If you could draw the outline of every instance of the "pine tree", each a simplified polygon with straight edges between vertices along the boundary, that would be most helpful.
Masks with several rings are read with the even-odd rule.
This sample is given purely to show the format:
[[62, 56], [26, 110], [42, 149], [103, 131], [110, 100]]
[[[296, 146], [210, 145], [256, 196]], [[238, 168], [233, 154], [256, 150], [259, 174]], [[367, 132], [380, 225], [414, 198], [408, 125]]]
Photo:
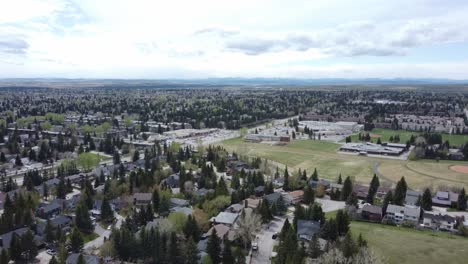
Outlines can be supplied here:
[[289, 179], [289, 175], [287, 165], [285, 168], [284, 174], [284, 178], [283, 189], [287, 191], [289, 190], [289, 184], [290, 186]]
[[230, 241], [226, 239], [225, 238], [223, 242], [224, 246], [222, 254], [222, 263], [225, 264], [232, 264], [234, 263], [234, 259], [231, 246]]
[[367, 247], [367, 241], [363, 239], [361, 232], [358, 237], [357, 242], [358, 248]]
[[50, 219], [48, 219], [46, 223], [45, 230], [44, 229], [45, 237], [45, 241], [49, 243], [52, 243], [54, 241], [55, 237], [54, 229], [51, 223]]
[[184, 264], [198, 264], [199, 255], [199, 251], [197, 245], [192, 238], [191, 239], [190, 237], [185, 246], [185, 253], [184, 257], [185, 261]]
[[467, 209], [467, 196], [466, 198], [465, 188], [462, 188], [462, 189], [458, 197], [457, 205], [457, 209], [463, 211]]
[[170, 240], [169, 255], [171, 259], [171, 263], [178, 264], [178, 263], [182, 263], [181, 254], [179, 246], [175, 232], [171, 232]]
[[78, 252], [82, 249], [84, 244], [80, 231], [75, 227], [74, 227], [71, 234], [70, 239], [71, 244], [71, 248], [74, 252]]
[[322, 251], [321, 252], [321, 247], [319, 242], [319, 238], [317, 234], [314, 234], [309, 244], [309, 253], [311, 257], [311, 258], [316, 259], [321, 255]]
[[56, 256], [52, 256], [51, 261], [50, 259], [49, 264], [59, 264], [59, 263], [55, 257]]
[[135, 150], [133, 156], [132, 160], [134, 161], [132, 162], [135, 162], [139, 160], [140, 154], [138, 150]]
[[16, 234], [13, 234], [10, 243], [10, 258], [15, 261], [17, 261], [21, 260], [21, 255], [23, 251], [22, 246], [22, 244], [20, 239]]
[[80, 255], [78, 256], [76, 264], [86, 264], [86, 262], [83, 255], [82, 254], [78, 254]]
[[209, 256], [210, 256], [213, 263], [213, 264], [217, 264], [221, 263], [221, 256], [220, 258], [221, 250], [221, 241], [217, 234], [216, 229], [212, 227], [212, 232], [207, 242], [207, 252]]
[[336, 221], [334, 218], [330, 218], [332, 219], [327, 220], [323, 226], [322, 227], [320, 232], [323, 239], [332, 241], [333, 242], [337, 240], [338, 236], [338, 230]]
[[314, 171], [311, 177], [312, 182], [313, 181], [317, 181], [319, 180], [318, 173], [316, 168], [314, 168]]
[[0, 264], [8, 264], [9, 260], [10, 260], [8, 254], [7, 250], [4, 247], [1, 251], [0, 260]]
[[107, 222], [111, 222], [114, 218], [114, 212], [113, 212], [108, 200], [105, 197], [102, 202], [101, 209], [101, 217], [103, 221]]
[[421, 200], [421, 207], [426, 211], [431, 211], [432, 209], [432, 198], [431, 191], [427, 188], [426, 188], [423, 193]]
[[343, 180], [342, 182], [342, 176], [340, 172], [337, 182], [337, 184], [342, 184]]
[[355, 206], [357, 209], [358, 205], [358, 199], [355, 193], [354, 192], [352, 193], [351, 194], [346, 201], [346, 205], [351, 206]]
[[21, 238], [21, 242], [22, 254], [26, 260], [32, 260], [37, 256], [38, 252], [37, 246], [36, 245], [34, 241], [34, 236], [31, 230], [27, 229], [29, 230], [25, 233], [23, 235]]
[[216, 187], [215, 194], [217, 196], [223, 196], [228, 195], [227, 185], [226, 184], [224, 180], [224, 177], [221, 177]]
[[344, 257], [349, 258], [350, 258], [357, 252], [357, 248], [355, 243], [352, 238], [350, 232], [348, 232], [343, 240], [341, 244], [341, 250], [343, 253]]
[[305, 204], [309, 204], [309, 205], [314, 203], [315, 199], [315, 193], [311, 186], [309, 185], [307, 185], [304, 189], [304, 191], [303, 200]]
[[88, 209], [84, 202], [80, 202], [77, 207], [75, 221], [76, 227], [85, 232], [89, 232], [93, 230], [95, 228], [94, 227], [91, 220]]
[[391, 204], [393, 200], [393, 194], [391, 190], [389, 191], [388, 191], [384, 198], [383, 202], [382, 203], [382, 214], [385, 215], [386, 213], [386, 209], [387, 211], [388, 204]]
[[349, 176], [347, 176], [344, 182], [342, 191], [341, 195], [341, 199], [342, 201], [346, 201], [353, 191], [352, 182]]
[[380, 184], [379, 181], [379, 180], [375, 173], [372, 179], [368, 190], [368, 194], [366, 199], [368, 203], [373, 204], [375, 195], [377, 192]]
[[338, 235], [342, 236], [349, 232], [349, 228], [350, 222], [348, 214], [344, 211], [339, 209], [336, 215], [336, 222]]
[[400, 206], [404, 204], [405, 196], [406, 198], [407, 185], [404, 177], [403, 176], [399, 182], [398, 182], [396, 186], [395, 191], [393, 198], [393, 203]]

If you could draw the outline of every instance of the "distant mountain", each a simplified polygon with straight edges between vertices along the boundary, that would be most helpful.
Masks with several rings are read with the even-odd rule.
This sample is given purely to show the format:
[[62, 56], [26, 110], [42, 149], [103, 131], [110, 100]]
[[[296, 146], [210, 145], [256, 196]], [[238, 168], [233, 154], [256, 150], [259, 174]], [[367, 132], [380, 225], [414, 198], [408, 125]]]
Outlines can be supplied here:
[[153, 80], [149, 79], [75, 79], [53, 78], [45, 78], [13, 79], [0, 79], [0, 87], [40, 87], [61, 88], [86, 87], [90, 88], [97, 87], [146, 87], [163, 88], [178, 87], [182, 88], [220, 86], [258, 86], [262, 87], [269, 86], [303, 86], [326, 85], [437, 85], [448, 84], [452, 85], [461, 84], [468, 85], [468, 80], [434, 79], [416, 79], [406, 78], [384, 79], [376, 78], [356, 79], [334, 78], [305, 79], [285, 78], [216, 78], [194, 79], [157, 79]]

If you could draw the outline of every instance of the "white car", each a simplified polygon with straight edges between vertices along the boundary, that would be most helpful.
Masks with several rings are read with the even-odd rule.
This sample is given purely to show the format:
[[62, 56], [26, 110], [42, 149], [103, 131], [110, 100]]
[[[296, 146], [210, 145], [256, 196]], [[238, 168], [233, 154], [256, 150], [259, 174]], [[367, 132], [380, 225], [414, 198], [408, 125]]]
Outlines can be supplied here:
[[258, 249], [258, 243], [257, 242], [253, 242], [252, 245], [252, 249], [253, 251], [257, 251]]

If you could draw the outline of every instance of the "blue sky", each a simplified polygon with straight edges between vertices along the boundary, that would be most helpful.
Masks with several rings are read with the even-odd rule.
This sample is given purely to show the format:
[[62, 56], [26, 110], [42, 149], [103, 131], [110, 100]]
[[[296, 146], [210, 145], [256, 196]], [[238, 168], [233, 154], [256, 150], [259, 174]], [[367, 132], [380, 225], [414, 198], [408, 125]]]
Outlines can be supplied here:
[[372, 0], [334, 0], [244, 1], [200, 0], [196, 1], [118, 0], [12, 0], [3, 2], [0, 11], [0, 78], [56, 77], [67, 78], [150, 78], [266, 77], [313, 78], [435, 78], [468, 79], [468, 1], [416, 0], [409, 1], [397, 0], [388, 1]]

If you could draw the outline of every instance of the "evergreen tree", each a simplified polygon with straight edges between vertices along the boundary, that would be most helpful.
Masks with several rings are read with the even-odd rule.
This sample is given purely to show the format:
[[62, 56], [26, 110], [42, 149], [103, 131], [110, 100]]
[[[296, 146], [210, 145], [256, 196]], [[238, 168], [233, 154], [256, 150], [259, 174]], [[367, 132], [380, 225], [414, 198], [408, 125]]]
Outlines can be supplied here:
[[152, 199], [153, 209], [155, 213], [159, 213], [160, 198], [158, 189], [154, 189], [152, 196]]
[[17, 261], [21, 260], [21, 255], [23, 251], [22, 246], [21, 239], [16, 234], [13, 234], [10, 243], [10, 252], [9, 254], [11, 259], [15, 261]]
[[352, 182], [349, 176], [347, 176], [344, 182], [342, 191], [341, 195], [341, 199], [342, 201], [346, 201], [350, 195], [351, 195], [353, 191]]
[[55, 237], [54, 229], [51, 223], [50, 219], [48, 219], [46, 223], [45, 230], [44, 229], [45, 237], [45, 241], [49, 243], [52, 243], [54, 241]]
[[343, 183], [342, 178], [342, 176], [340, 172], [337, 182], [337, 184], [342, 184]]
[[104, 198], [102, 202], [101, 209], [101, 219], [106, 222], [111, 222], [114, 218], [114, 212], [113, 212], [108, 200], [106, 199], [108, 198]]
[[260, 215], [263, 223], [267, 223], [271, 221], [273, 218], [272, 211], [271, 213], [270, 207], [268, 203], [268, 200], [264, 199], [263, 199], [260, 205], [259, 210]]
[[83, 255], [82, 254], [78, 254], [80, 255], [78, 256], [76, 264], [86, 264], [86, 262]]
[[386, 209], [387, 211], [388, 204], [391, 204], [393, 200], [393, 194], [391, 190], [389, 191], [388, 191], [384, 198], [383, 202], [382, 203], [382, 214], [385, 215], [386, 213]]
[[351, 206], [355, 206], [357, 209], [358, 205], [358, 199], [355, 193], [354, 192], [352, 193], [351, 194], [346, 201], [346, 205]]
[[217, 264], [221, 263], [221, 256], [220, 258], [221, 250], [221, 241], [217, 234], [216, 230], [214, 227], [210, 236], [208, 239], [207, 244], [207, 252], [209, 256], [210, 256], [213, 263], [213, 264]]
[[330, 218], [332, 219], [327, 220], [322, 227], [320, 232], [323, 239], [332, 241], [333, 242], [337, 240], [338, 236], [338, 230], [336, 221], [334, 218]]
[[113, 158], [113, 163], [116, 164], [120, 164], [121, 162], [121, 158], [119, 153], [116, 149], [116, 151], [114, 151]]
[[467, 209], [467, 196], [466, 198], [465, 188], [462, 188], [462, 189], [458, 197], [457, 205], [457, 209], [463, 211]]
[[380, 184], [379, 181], [379, 180], [375, 173], [372, 179], [369, 187], [368, 194], [366, 199], [368, 203], [373, 204], [375, 195], [377, 192]]
[[314, 168], [314, 171], [311, 177], [311, 180], [316, 181], [318, 181], [319, 180], [318, 173], [316, 168]]
[[50, 259], [49, 264], [59, 264], [59, 263], [55, 257], [56, 256], [52, 256], [51, 261]]
[[37, 256], [38, 252], [37, 246], [36, 245], [34, 241], [34, 236], [31, 230], [28, 229], [28, 231], [22, 235], [21, 240], [21, 244], [22, 254], [26, 260], [32, 260]]
[[199, 251], [197, 245], [192, 238], [189, 238], [189, 239], [186, 244], [185, 247], [184, 264], [198, 264], [199, 255]]
[[283, 189], [286, 191], [289, 191], [289, 184], [290, 186], [289, 179], [289, 175], [287, 165], [285, 168], [284, 174], [283, 178], [284, 177]]
[[78, 228], [84, 232], [89, 232], [93, 230], [94, 229], [89, 213], [88, 209], [84, 202], [80, 202], [77, 207], [76, 212], [75, 223], [77, 228]]
[[71, 234], [70, 238], [71, 248], [74, 252], [78, 252], [82, 249], [84, 244], [83, 239], [79, 230], [77, 229], [79, 228], [74, 227]]
[[59, 177], [59, 182], [56, 188], [56, 194], [57, 198], [61, 199], [65, 199], [67, 191], [66, 188], [65, 183], [65, 179], [63, 175]]
[[0, 264], [8, 264], [9, 260], [10, 260], [8, 254], [7, 250], [4, 247], [1, 251], [0, 260]]
[[220, 177], [220, 179], [216, 187], [215, 194], [217, 196], [224, 196], [229, 194], [228, 191], [227, 186], [225, 182], [224, 177]]
[[226, 239], [224, 239], [224, 246], [222, 254], [222, 263], [225, 264], [234, 264], [234, 259], [231, 246], [230, 241]]
[[179, 246], [175, 232], [171, 232], [170, 240], [169, 255], [171, 259], [171, 263], [177, 264], [181, 264], [182, 263], [181, 254]]
[[432, 198], [431, 191], [427, 188], [426, 188], [423, 193], [421, 200], [421, 207], [426, 211], [431, 211], [432, 209]]
[[305, 204], [309, 204], [309, 205], [314, 203], [315, 199], [315, 193], [311, 186], [309, 185], [307, 185], [304, 189], [304, 191], [303, 200]]
[[133, 156], [132, 160], [134, 161], [132, 162], [135, 162], [139, 160], [140, 154], [138, 150], [135, 150]]
[[344, 211], [339, 209], [336, 215], [336, 222], [338, 235], [342, 236], [349, 232], [349, 228], [350, 222], [348, 214]]
[[349, 258], [350, 258], [357, 252], [357, 248], [355, 243], [352, 238], [350, 232], [348, 232], [343, 240], [341, 244], [341, 250], [343, 253], [344, 257]]
[[394, 204], [402, 206], [404, 204], [405, 196], [406, 198], [407, 185], [404, 177], [402, 177], [400, 181], [397, 183], [393, 197], [393, 202]]
[[311, 257], [311, 258], [316, 259], [321, 255], [321, 247], [319, 242], [319, 238], [317, 234], [314, 234], [309, 244], [309, 253]]

